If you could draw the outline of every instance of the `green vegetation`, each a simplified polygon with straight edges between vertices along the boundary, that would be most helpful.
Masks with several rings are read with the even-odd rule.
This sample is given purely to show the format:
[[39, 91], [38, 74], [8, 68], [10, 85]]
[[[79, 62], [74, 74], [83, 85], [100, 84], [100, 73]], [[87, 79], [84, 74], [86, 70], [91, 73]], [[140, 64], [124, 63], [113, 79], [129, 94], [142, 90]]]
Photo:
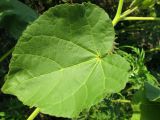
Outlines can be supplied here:
[[[19, 1], [15, 0], [1, 0], [0, 5], [0, 35], [0, 39], [5, 47], [2, 51], [0, 60], [1, 64], [1, 69], [0, 73], [1, 77], [0, 86], [1, 84], [0, 103], [0, 120], [50, 120], [54, 119], [91, 120], [160, 120], [160, 66], [160, 41], [159, 36], [160, 20], [158, 11], [160, 8], [160, 1], [152, 0], [119, 0], [119, 2], [114, 2], [110, 0], [95, 1], [91, 0], [85, 1], [65, 0], [49, 0], [45, 1], [41, 0], [33, 1], [24, 0]], [[11, 52], [13, 57], [10, 58]], [[10, 46], [7, 45], [9, 41]]]

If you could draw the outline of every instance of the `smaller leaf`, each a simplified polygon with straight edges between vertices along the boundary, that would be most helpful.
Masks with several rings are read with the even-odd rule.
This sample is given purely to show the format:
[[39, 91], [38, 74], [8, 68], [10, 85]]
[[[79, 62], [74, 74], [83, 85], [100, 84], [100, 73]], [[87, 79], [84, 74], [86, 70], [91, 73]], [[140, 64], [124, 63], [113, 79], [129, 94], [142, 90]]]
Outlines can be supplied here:
[[24, 4], [16, 0], [0, 0], [0, 26], [1, 26], [7, 29], [12, 36], [17, 39], [21, 34], [28, 24], [35, 20], [38, 16], [38, 14], [30, 8]]
[[160, 102], [160, 88], [154, 86], [148, 83], [145, 83], [145, 92], [147, 98], [149, 99], [147, 100], [154, 101]]
[[146, 97], [146, 96], [144, 88], [142, 88], [136, 93], [135, 94], [133, 98], [132, 103], [133, 114], [131, 120], [153, 120], [154, 117], [154, 120], [159, 120], [160, 116], [159, 112], [160, 108], [160, 103], [158, 102], [150, 102]]

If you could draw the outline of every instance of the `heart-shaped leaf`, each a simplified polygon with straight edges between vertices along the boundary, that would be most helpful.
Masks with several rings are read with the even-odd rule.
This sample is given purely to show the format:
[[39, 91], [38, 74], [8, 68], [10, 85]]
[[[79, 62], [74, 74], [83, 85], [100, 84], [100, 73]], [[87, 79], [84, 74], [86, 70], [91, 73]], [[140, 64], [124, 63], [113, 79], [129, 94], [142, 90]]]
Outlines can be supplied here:
[[2, 89], [5, 93], [16, 95], [23, 103], [32, 107], [34, 106], [40, 108], [41, 112], [57, 116], [68, 117], [76, 117], [83, 109], [88, 108], [101, 100], [108, 94], [118, 92], [125, 87], [128, 76], [129, 64], [125, 60], [125, 59], [115, 54], [111, 54], [115, 35], [112, 23], [105, 11], [95, 5], [87, 3], [82, 4], [71, 4], [73, 5], [66, 4], [60, 5], [50, 9], [36, 20], [33, 24], [26, 29], [16, 46], [11, 62], [7, 80]]

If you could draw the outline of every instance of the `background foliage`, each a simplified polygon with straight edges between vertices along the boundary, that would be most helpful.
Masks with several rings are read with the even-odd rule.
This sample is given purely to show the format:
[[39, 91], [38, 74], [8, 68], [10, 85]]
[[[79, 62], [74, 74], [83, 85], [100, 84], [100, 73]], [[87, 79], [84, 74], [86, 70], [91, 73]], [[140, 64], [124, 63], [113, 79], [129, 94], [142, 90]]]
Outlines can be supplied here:
[[[113, 94], [105, 98], [102, 102], [97, 105], [93, 106], [90, 110], [86, 110], [82, 112], [78, 119], [81, 120], [130, 120], [139, 120], [140, 114], [141, 113], [144, 115], [140, 118], [143, 120], [151, 120], [152, 117], [154, 120], [158, 120], [160, 117], [158, 113], [156, 119], [155, 114], [149, 114], [146, 112], [155, 113], [155, 108], [158, 112], [160, 110], [159, 99], [156, 95], [151, 98], [146, 96], [150, 93], [146, 91], [156, 90], [159, 94], [160, 70], [160, 21], [122, 21], [115, 26], [116, 32], [116, 47], [115, 52], [125, 57], [129, 61], [132, 68], [130, 72], [130, 82], [126, 86], [126, 88], [119, 93]], [[1, 56], [11, 49], [16, 44], [18, 37], [29, 23], [35, 19], [41, 14], [50, 8], [58, 4], [61, 4], [66, 2], [70, 2], [70, 0], [19, 0], [25, 4], [24, 10], [29, 11], [25, 7], [27, 6], [32, 8], [35, 12], [33, 12], [34, 15], [28, 20], [23, 18], [23, 11], [17, 11], [21, 13], [16, 13], [16, 9], [10, 9], [10, 7], [0, 7], [0, 46], [1, 44], [0, 53]], [[9, 95], [5, 95], [0, 92], [0, 120], [25, 120], [32, 111], [23, 105], [14, 97]], [[118, 0], [73, 0], [72, 2], [80, 3], [89, 1], [103, 8], [109, 15], [112, 19], [115, 15], [117, 8]], [[159, 12], [160, 8], [160, 3], [156, 2], [155, 4], [149, 4], [149, 6], [141, 7], [131, 15], [140, 16], [160, 16]], [[10, 56], [6, 59], [0, 63], [0, 86], [4, 84], [5, 75], [8, 71], [8, 67]], [[55, 119], [60, 120], [65, 118], [57, 118], [49, 116], [40, 113], [36, 120], [53, 120]], [[128, 9], [129, 6], [132, 1], [130, 0], [125, 0], [124, 6], [124, 10]], [[10, 29], [15, 27], [18, 31], [16, 36], [11, 34], [17, 30]], [[129, 101], [119, 101], [119, 99], [126, 99]], [[150, 104], [149, 108], [146, 108], [145, 104]], [[147, 113], [147, 118], [143, 117]], [[6, 24], [5, 22], [10, 22], [10, 24]], [[149, 109], [152, 111], [143, 111]], [[13, 22], [10, 18], [14, 18]], [[20, 25], [21, 29], [16, 25]], [[33, 13], [28, 13], [30, 15]], [[19, 15], [17, 18], [17, 14]]]

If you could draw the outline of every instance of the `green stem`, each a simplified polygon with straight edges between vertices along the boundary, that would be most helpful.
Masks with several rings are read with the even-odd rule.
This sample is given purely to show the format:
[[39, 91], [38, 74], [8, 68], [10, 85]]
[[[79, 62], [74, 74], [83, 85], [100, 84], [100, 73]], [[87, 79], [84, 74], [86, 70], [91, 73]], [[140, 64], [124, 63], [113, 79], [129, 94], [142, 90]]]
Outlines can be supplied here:
[[112, 22], [113, 26], [114, 26], [120, 21], [121, 11], [122, 13], [123, 4], [124, 0], [119, 0], [119, 4], [118, 7], [117, 12]]
[[151, 49], [145, 52], [147, 52], [147, 53], [151, 52], [160, 51], [160, 48], [153, 48]]
[[117, 102], [120, 103], [131, 103], [131, 101], [129, 100], [125, 100], [120, 99], [116, 100], [112, 100], [112, 102], [117, 103]]
[[123, 14], [122, 12], [121, 19], [123, 19], [124, 18], [135, 11], [136, 10], [139, 8], [137, 6], [132, 9], [130, 9], [126, 10]]
[[160, 20], [160, 18], [154, 17], [126, 17], [121, 20], [152, 20], [150, 21], [155, 20]]
[[0, 58], [0, 62], [1, 62], [6, 58], [13, 52], [14, 48], [15, 47], [12, 48], [7, 52]]
[[38, 109], [37, 107], [33, 112], [28, 118], [27, 120], [34, 120], [34, 119], [38, 114], [40, 111], [39, 107]]

